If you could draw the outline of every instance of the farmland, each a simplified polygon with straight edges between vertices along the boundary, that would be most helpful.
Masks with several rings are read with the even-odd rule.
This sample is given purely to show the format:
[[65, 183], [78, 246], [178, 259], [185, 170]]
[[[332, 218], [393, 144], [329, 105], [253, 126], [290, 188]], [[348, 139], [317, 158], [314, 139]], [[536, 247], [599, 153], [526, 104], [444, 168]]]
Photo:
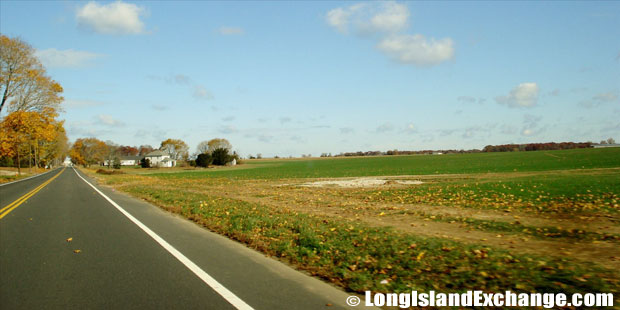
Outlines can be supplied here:
[[[372, 290], [378, 292], [405, 291], [411, 289], [453, 291], [476, 289], [491, 291], [510, 290], [528, 292], [617, 292], [620, 285], [617, 270], [620, 266], [620, 149], [584, 149], [578, 150], [502, 153], [311, 159], [250, 161], [238, 167], [188, 170], [124, 169], [124, 175], [95, 175], [101, 182], [180, 214], [208, 228], [289, 263], [352, 291]], [[335, 180], [354, 186], [323, 185], [315, 182]]]

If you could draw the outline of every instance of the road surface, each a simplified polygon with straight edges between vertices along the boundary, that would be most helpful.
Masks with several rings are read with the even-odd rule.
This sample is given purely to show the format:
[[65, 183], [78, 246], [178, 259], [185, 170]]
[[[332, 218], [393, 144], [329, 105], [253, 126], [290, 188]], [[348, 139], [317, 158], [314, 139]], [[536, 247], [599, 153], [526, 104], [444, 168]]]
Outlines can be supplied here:
[[345, 301], [349, 294], [308, 276], [239, 244], [204, 229], [187, 220], [124, 194], [94, 185], [93, 181], [72, 168], [59, 168], [41, 176], [0, 186], [0, 294], [0, 309], [255, 309], [348, 309]]

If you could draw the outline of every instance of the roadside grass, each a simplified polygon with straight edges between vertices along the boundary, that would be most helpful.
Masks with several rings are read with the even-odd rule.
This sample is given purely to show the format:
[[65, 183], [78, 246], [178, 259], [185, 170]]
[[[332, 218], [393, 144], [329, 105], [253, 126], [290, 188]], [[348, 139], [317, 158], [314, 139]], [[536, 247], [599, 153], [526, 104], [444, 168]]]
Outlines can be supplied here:
[[[22, 171], [21, 175], [18, 175], [17, 172], [18, 169], [14, 167], [0, 167], [0, 184], [16, 181], [20, 179], [26, 178], [34, 175], [48, 171], [48, 170], [41, 168], [30, 168], [26, 167], [21, 169]], [[31, 173], [33, 169], [35, 173]]]
[[20, 177], [21, 176], [11, 175], [0, 175], [0, 184], [5, 183], [11, 182], [17, 180], [21, 178], [24, 178], [24, 176]]
[[611, 292], [618, 293], [619, 279], [608, 270], [589, 264], [576, 264], [570, 260], [526, 255], [515, 255], [503, 250], [477, 245], [467, 245], [444, 239], [421, 237], [387, 228], [379, 228], [348, 221], [329, 219], [296, 212], [283, 208], [274, 208], [238, 200], [179, 190], [172, 191], [164, 187], [129, 184], [121, 187], [123, 190], [185, 216], [216, 232], [244, 243], [251, 247], [287, 261], [313, 274], [330, 280], [352, 291], [401, 292], [412, 290], [458, 292], [473, 289], [497, 292], [507, 290], [518, 292]]
[[523, 152], [432, 155], [390, 156], [343, 158], [327, 158], [303, 160], [290, 160], [248, 161], [241, 167], [226, 169], [189, 170], [169, 174], [164, 172], [155, 172], [151, 175], [173, 178], [204, 178], [208, 177], [242, 179], [277, 179], [300, 178], [325, 178], [366, 176], [456, 174], [539, 171], [620, 167], [620, 148], [610, 148], [608, 149], [582, 149], [551, 151]]

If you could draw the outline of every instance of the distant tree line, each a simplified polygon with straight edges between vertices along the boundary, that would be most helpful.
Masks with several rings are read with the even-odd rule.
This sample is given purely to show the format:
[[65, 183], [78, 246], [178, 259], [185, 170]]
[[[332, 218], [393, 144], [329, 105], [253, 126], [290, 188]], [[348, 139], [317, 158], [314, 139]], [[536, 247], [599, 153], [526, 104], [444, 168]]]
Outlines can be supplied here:
[[[322, 153], [319, 157], [339, 157], [362, 156], [407, 155], [440, 154], [456, 154], [469, 153], [492, 152], [509, 152], [528, 151], [551, 150], [564, 150], [568, 149], [591, 148], [596, 144], [592, 142], [562, 142], [558, 143], [554, 142], [548, 142], [546, 143], [510, 144], [496, 145], [487, 145], [481, 150], [477, 149], [463, 150], [450, 149], [444, 150], [429, 150], [409, 151], [401, 150], [375, 151], [368, 151], [346, 152], [333, 155], [330, 153]], [[612, 138], [600, 141], [600, 145], [615, 144], [615, 140]]]
[[518, 144], [491, 145], [485, 146], [482, 151], [485, 152], [509, 152], [528, 151], [551, 150], [564, 150], [568, 149], [589, 148], [593, 146], [593, 142], [563, 142], [559, 143], [551, 142], [546, 143], [540, 143]]
[[[465, 150], [461, 149], [461, 150], [450, 149], [446, 150], [424, 150], [414, 151], [398, 150], [394, 150], [382, 151], [368, 151], [364, 152], [360, 151], [356, 152], [346, 152], [333, 155], [335, 157], [365, 156], [380, 156], [389, 155], [387, 156], [396, 155], [412, 155], [435, 154], [439, 154], [462, 153], [477, 153], [482, 152], [477, 149]], [[332, 157], [331, 153], [329, 154], [323, 153], [320, 157]]]

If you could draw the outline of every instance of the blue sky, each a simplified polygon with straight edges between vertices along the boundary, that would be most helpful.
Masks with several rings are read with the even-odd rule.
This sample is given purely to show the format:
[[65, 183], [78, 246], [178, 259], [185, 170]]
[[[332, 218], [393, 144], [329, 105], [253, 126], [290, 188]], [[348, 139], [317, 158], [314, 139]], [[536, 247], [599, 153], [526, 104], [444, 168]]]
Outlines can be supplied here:
[[193, 151], [199, 141], [226, 137], [241, 155], [256, 154], [284, 156], [374, 150], [470, 149], [492, 144], [562, 141], [598, 141], [611, 137], [620, 140], [620, 2], [453, 2], [282, 2], [237, 2], [163, 1], [147, 2], [1, 1], [0, 6], [0, 32], [11, 37], [19, 37], [32, 45], [51, 76], [65, 88], [64, 117], [70, 140], [91, 136], [125, 145], [157, 145], [166, 138], [184, 139]]

